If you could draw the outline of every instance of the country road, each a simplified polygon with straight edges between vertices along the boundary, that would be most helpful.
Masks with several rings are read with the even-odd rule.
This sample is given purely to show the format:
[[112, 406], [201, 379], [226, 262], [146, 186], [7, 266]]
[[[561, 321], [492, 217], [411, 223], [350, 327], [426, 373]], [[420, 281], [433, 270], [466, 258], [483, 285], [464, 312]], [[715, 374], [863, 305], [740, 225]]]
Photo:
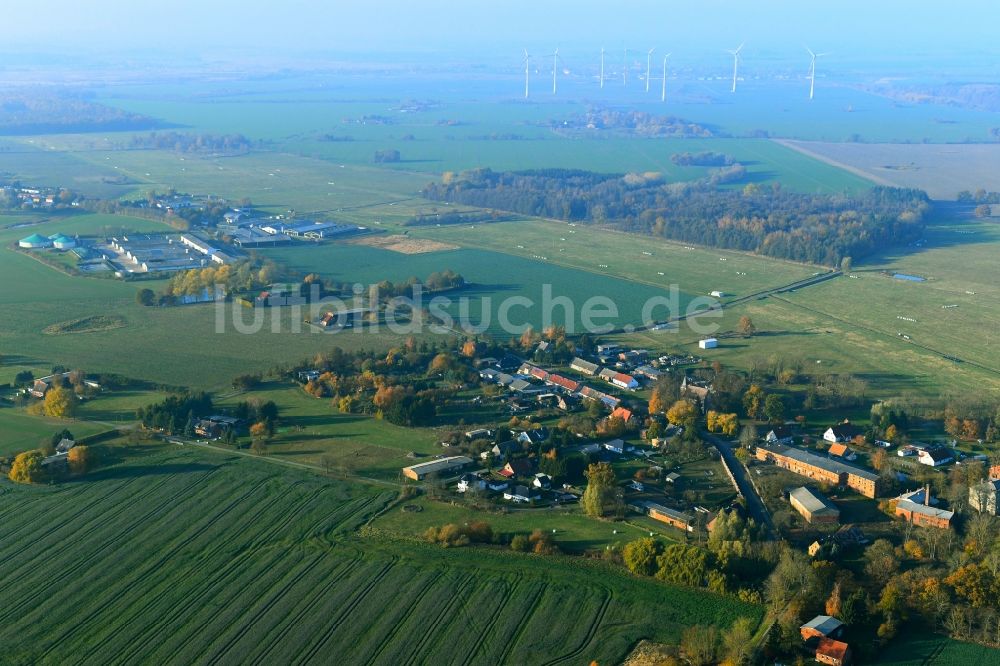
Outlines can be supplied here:
[[732, 472], [740, 493], [743, 497], [748, 511], [758, 524], [765, 525], [773, 535], [774, 527], [769, 514], [762, 500], [748, 476], [748, 471], [739, 461], [734, 454], [731, 443], [707, 433], [701, 435], [716, 448], [724, 459]]

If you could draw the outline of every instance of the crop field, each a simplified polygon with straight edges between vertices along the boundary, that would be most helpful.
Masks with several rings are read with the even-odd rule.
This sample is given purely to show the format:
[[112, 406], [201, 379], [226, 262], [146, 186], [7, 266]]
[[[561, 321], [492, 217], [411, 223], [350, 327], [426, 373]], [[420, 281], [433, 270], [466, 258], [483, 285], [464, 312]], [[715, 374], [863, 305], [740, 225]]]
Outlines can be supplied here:
[[905, 631], [880, 652], [873, 663], [885, 666], [963, 666], [995, 663], [1000, 657], [1000, 650], [980, 645], [953, 640], [930, 631], [923, 632]]
[[[632, 283], [609, 274], [580, 270], [564, 265], [551, 255], [555, 261], [539, 260], [481, 249], [464, 249], [409, 255], [357, 244], [328, 243], [309, 247], [291, 247], [265, 251], [264, 254], [301, 272], [315, 272], [338, 281], [357, 281], [366, 286], [384, 279], [403, 281], [412, 276], [423, 278], [435, 271], [450, 269], [460, 274], [472, 284], [468, 289], [442, 295], [453, 302], [445, 309], [457, 320], [462, 313], [459, 299], [467, 299], [468, 320], [473, 327], [482, 327], [496, 334], [505, 333], [498, 320], [500, 309], [507, 298], [528, 298], [535, 304], [527, 308], [518, 307], [510, 311], [509, 320], [514, 325], [528, 324], [540, 331], [544, 320], [545, 285], [550, 285], [552, 302], [564, 297], [570, 299], [573, 311], [570, 316], [559, 304], [551, 308], [551, 321], [581, 331], [581, 317], [585, 302], [592, 297], [603, 297], [614, 302], [617, 312], [616, 316], [595, 318], [595, 325], [642, 323], [642, 309], [648, 299], [664, 295], [663, 291], [650, 285]], [[692, 296], [681, 292], [678, 300], [683, 308]], [[505, 224], [504, 229], [515, 231], [515, 223]], [[663, 309], [652, 314], [662, 318]], [[500, 225], [487, 225], [489, 231]]]
[[423, 663], [432, 664], [507, 663], [543, 664], [620, 661], [639, 637], [676, 642], [683, 626], [695, 623], [729, 626], [738, 616], [761, 617], [761, 609], [711, 594], [640, 581], [591, 561], [542, 558], [480, 548], [471, 559], [467, 553], [379, 535], [359, 538], [354, 531], [391, 499], [391, 494], [275, 469], [264, 463], [176, 448], [128, 452], [127, 461], [60, 486], [27, 487], [1, 482], [0, 554], [6, 563], [0, 579], [8, 601], [0, 611], [0, 635], [8, 663], [291, 663]]
[[[338, 346], [347, 349], [384, 349], [399, 342], [402, 337], [385, 329], [357, 334], [319, 334], [303, 326], [296, 331], [290, 312], [268, 312], [261, 331], [244, 335], [235, 328], [232, 317], [244, 315], [241, 308], [230, 308], [221, 314], [211, 304], [164, 308], [143, 308], [135, 303], [135, 291], [141, 287], [160, 288], [157, 282], [125, 283], [117, 280], [74, 277], [57, 271], [26, 254], [10, 249], [8, 245], [30, 233], [91, 233], [107, 228], [164, 228], [153, 222], [115, 216], [94, 215], [53, 219], [31, 227], [0, 230], [0, 280], [19, 287], [0, 292], [0, 353], [12, 356], [0, 369], [4, 377], [13, 377], [21, 368], [43, 373], [56, 364], [91, 372], [107, 372], [169, 385], [208, 388], [226, 387], [234, 376], [313, 356], [316, 352]], [[50, 335], [43, 334], [45, 328], [96, 315], [121, 318], [125, 326], [99, 332]], [[221, 315], [223, 324], [220, 333], [216, 321]]]
[[995, 191], [1000, 190], [1000, 174], [995, 167], [1000, 161], [1000, 144], [881, 144], [806, 142], [788, 142], [787, 145], [834, 164], [843, 165], [880, 182], [902, 187], [912, 187], [925, 190], [932, 199], [953, 200], [959, 192], [965, 190], [974, 191], [979, 188]]
[[546, 256], [546, 263], [578, 268], [595, 274], [611, 276], [664, 289], [674, 285], [687, 294], [706, 296], [713, 290], [725, 291], [726, 298], [744, 296], [806, 278], [817, 271], [815, 267], [725, 250], [691, 246], [641, 235], [599, 230], [585, 225], [538, 220], [520, 220], [511, 222], [433, 227], [410, 227], [412, 234], [469, 247], [476, 247], [529, 258], [535, 255]]

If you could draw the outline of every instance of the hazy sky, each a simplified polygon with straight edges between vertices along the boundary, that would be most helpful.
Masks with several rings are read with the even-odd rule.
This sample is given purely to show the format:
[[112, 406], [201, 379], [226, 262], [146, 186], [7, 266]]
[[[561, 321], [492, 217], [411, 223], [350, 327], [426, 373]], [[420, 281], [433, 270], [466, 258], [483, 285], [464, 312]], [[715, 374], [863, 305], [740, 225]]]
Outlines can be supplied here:
[[172, 0], [157, 3], [136, 0], [10, 0], [1, 12], [6, 26], [0, 50], [37, 53], [136, 52], [154, 48], [200, 56], [235, 51], [287, 56], [306, 51], [351, 52], [400, 52], [433, 51], [483, 56], [525, 46], [558, 45], [564, 48], [643, 46], [647, 44], [712, 53], [747, 41], [747, 49], [762, 53], [800, 52], [806, 42], [819, 50], [878, 55], [897, 49], [911, 55], [938, 52], [956, 56], [1000, 52], [997, 36], [1000, 12], [994, 0], [822, 0], [811, 1], [628, 0], [510, 0], [447, 2], [436, 0]]

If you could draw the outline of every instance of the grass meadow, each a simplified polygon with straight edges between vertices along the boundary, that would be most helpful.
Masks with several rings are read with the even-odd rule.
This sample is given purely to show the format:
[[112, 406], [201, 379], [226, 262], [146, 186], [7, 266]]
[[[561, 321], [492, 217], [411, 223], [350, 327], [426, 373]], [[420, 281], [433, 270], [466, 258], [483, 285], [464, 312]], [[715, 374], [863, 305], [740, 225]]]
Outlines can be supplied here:
[[683, 627], [695, 623], [728, 626], [740, 615], [760, 620], [763, 609], [706, 593], [639, 580], [596, 562], [532, 556], [487, 548], [449, 550], [379, 532], [355, 531], [392, 499], [391, 493], [294, 472], [256, 461], [180, 448], [141, 450], [135, 446], [119, 454], [124, 460], [80, 480], [55, 486], [23, 487], [1, 481], [0, 551], [6, 563], [0, 579], [9, 601], [0, 612], [0, 635], [8, 663], [193, 663], [243, 663], [279, 659], [287, 663], [327, 663], [333, 654], [346, 663], [489, 663], [564, 664], [620, 661], [640, 637], [676, 642]]

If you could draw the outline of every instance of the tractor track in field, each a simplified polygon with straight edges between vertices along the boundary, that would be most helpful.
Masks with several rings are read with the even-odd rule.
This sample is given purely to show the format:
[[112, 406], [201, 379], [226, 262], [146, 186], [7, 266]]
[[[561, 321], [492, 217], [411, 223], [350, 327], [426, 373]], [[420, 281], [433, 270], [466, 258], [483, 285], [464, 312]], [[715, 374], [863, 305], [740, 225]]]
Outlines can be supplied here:
[[[159, 627], [173, 620], [178, 608], [200, 605], [200, 601], [223, 586], [232, 574], [240, 572], [236, 564], [254, 555], [256, 550], [256, 542], [245, 549], [239, 557], [229, 561], [222, 569], [217, 571], [211, 583], [200, 589], [195, 598], [183, 597], [159, 614], [160, 620], [146, 627], [132, 639], [133, 646], [140, 648], [143, 647], [141, 639], [151, 632], [155, 632]], [[211, 550], [199, 553], [199, 558], [203, 562], [195, 564], [202, 567], [204, 560], [210, 559], [230, 545], [220, 539]], [[242, 516], [242, 521], [252, 523], [272, 507], [260, 502], [255, 513]], [[272, 521], [272, 525], [262, 538], [268, 538], [284, 526], [280, 521]], [[121, 662], [129, 662], [136, 650], [132, 649], [117, 656]], [[301, 503], [310, 503], [317, 493], [304, 499]], [[131, 612], [133, 621], [139, 616], [140, 612]], [[290, 489], [301, 483], [297, 482], [291, 485]], [[122, 628], [129, 626], [127, 622]]]
[[614, 598], [612, 591], [607, 591], [605, 598], [590, 625], [584, 638], [578, 647], [568, 653], [543, 663], [543, 666], [553, 666], [579, 657], [593, 642], [608, 610]]
[[[292, 581], [280, 589], [272, 591], [271, 596], [259, 610], [253, 614], [258, 617], [265, 617], [271, 609], [287, 596], [296, 581]], [[238, 631], [234, 631], [231, 637], [221, 646], [215, 650], [213, 655], [203, 663], [218, 664], [234, 646], [243, 638], [244, 634]], [[322, 555], [317, 553], [312, 561], [308, 563], [302, 571], [297, 573], [292, 568], [281, 580], [293, 575], [298, 579], [306, 578], [324, 559]], [[234, 621], [232, 627], [243, 627], [242, 621], [255, 609], [251, 604]], [[203, 662], [204, 651], [204, 649], [194, 661]]]
[[[137, 481], [139, 477], [134, 477], [114, 486], [104, 494], [94, 498], [89, 502], [70, 515], [62, 514], [62, 520], [56, 520], [51, 522], [45, 531], [34, 539], [35, 543], [67, 525], [86, 513], [100, 503]], [[12, 546], [11, 550], [17, 550], [18, 548], [14, 541], [21, 532], [30, 531], [33, 526], [29, 521], [12, 531], [3, 534], [3, 542]], [[0, 550], [0, 560], [6, 557]]]
[[[248, 496], [267, 483], [271, 481], [273, 477], [266, 477], [242, 495], [234, 499], [219, 513], [179, 544], [168, 546], [157, 560], [151, 563], [147, 561], [140, 571], [129, 572], [135, 575], [135, 579], [116, 591], [116, 597], [122, 598], [131, 592], [136, 586], [146, 583], [145, 573], [151, 570], [157, 570], [180, 549], [185, 547], [197, 538], [204, 530], [209, 528], [219, 520], [233, 510]], [[43, 658], [60, 645], [70, 635], [80, 630], [80, 624], [68, 628], [45, 649], [40, 656]], [[169, 506], [177, 504], [173, 497], [168, 497], [164, 502], [144, 515], [138, 522], [143, 522], [150, 516]], [[207, 473], [193, 485], [200, 485], [212, 475]], [[113, 541], [126, 537], [127, 530]], [[98, 644], [94, 649], [98, 649], [103, 646]], [[185, 500], [190, 500], [194, 497], [188, 496]], [[93, 650], [83, 657], [89, 657]]]
[[372, 579], [360, 592], [356, 594], [339, 614], [333, 622], [323, 633], [319, 640], [302, 656], [296, 659], [296, 663], [303, 664], [311, 662], [339, 628], [342, 623], [381, 581], [397, 563], [398, 557], [393, 557]]
[[[311, 599], [300, 605], [298, 611], [289, 618], [286, 618], [286, 622], [277, 626], [277, 634], [273, 638], [270, 633], [260, 641], [268, 646], [263, 653], [253, 659], [252, 663], [257, 664], [268, 663], [266, 660], [273, 650], [277, 649], [288, 634], [295, 626], [325, 600], [328, 593], [349, 574], [357, 568], [357, 561], [348, 561], [340, 564], [332, 578], [319, 589], [315, 591]], [[317, 564], [325, 559], [321, 556], [317, 560]]]
[[[54, 587], [58, 586], [63, 578], [68, 578], [90, 563], [86, 560], [81, 559], [73, 566], [60, 572], [61, 578], [35, 589], [31, 595], [22, 599], [19, 603], [0, 612], [0, 622], [5, 622], [11, 614], [19, 611], [26, 605], [30, 604]], [[128, 535], [128, 528], [119, 531], [119, 535], [104, 544], [90, 557], [97, 556], [115, 546]], [[173, 474], [166, 477], [158, 484], [149, 486], [141, 497], [153, 494], [177, 475]], [[31, 566], [33, 562], [61, 544], [56, 543], [50, 546], [14, 571], [20, 571], [27, 567]], [[136, 525], [163, 508], [170, 500], [168, 499], [150, 511], [137, 518], [131, 525]], [[116, 518], [129, 510], [131, 506], [123, 505], [117, 511], [101, 516], [101, 520], [105, 521]]]
[[[502, 602], [481, 632], [483, 636], [491, 636], [493, 628], [497, 623], [509, 604], [510, 600], [514, 595], [514, 591], [524, 578], [517, 576], [514, 582], [508, 584], [509, 589], [507, 594], [505, 594]], [[463, 661], [462, 666], [470, 666], [484, 646], [483, 641], [479, 641]]]
[[526, 630], [529, 620], [536, 611], [541, 601], [548, 589], [548, 585], [542, 582], [539, 589], [536, 593], [516, 632], [509, 638], [503, 651], [497, 661], [498, 665], [506, 663], [509, 656], [514, 647]]
[[[402, 616], [395, 621], [395, 625], [390, 632], [383, 637], [379, 642], [379, 646], [375, 652], [367, 659], [368, 663], [375, 663], [387, 647], [410, 618], [415, 610], [420, 604], [423, 599], [418, 593], [417, 599], [412, 603], [408, 607]], [[427, 589], [436, 584], [444, 575], [444, 571], [437, 571], [430, 581], [428, 581], [422, 588]]]
[[[423, 661], [420, 656], [445, 618], [449, 616], [458, 603], [464, 600], [464, 596], [459, 593], [451, 594], [451, 596], [447, 603], [443, 604], [441, 609], [434, 618], [432, 622], [427, 625], [422, 635], [412, 650], [409, 657], [404, 662], [410, 666], [419, 663]], [[455, 588], [460, 590], [462, 586], [471, 581], [475, 578], [474, 574], [470, 574], [457, 579]]]

